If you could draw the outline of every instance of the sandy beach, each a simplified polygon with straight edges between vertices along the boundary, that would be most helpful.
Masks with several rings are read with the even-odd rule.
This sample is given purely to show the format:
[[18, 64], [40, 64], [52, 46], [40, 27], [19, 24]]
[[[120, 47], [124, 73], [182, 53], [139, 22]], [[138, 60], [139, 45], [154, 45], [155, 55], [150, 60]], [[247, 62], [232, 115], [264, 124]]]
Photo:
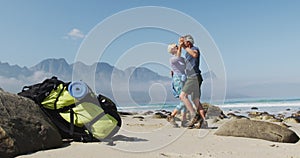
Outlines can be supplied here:
[[[238, 137], [218, 136], [214, 134], [217, 128], [230, 119], [224, 119], [214, 124], [212, 120], [208, 120], [210, 129], [200, 129], [174, 128], [164, 119], [153, 118], [153, 115], [148, 115], [136, 114], [134, 115], [130, 115], [122, 116], [123, 122], [122, 127], [112, 142], [102, 142], [86, 143], [76, 142], [66, 143], [65, 147], [32, 153], [31, 154], [18, 156], [18, 158], [45, 158], [70, 157], [74, 158], [79, 157], [93, 158], [94, 157], [137, 157], [135, 158], [141, 157], [152, 158], [157, 157], [162, 158], [166, 157], [177, 158], [205, 157], [222, 158], [226, 157], [237, 158], [257, 157], [288, 158], [295, 158], [300, 157], [300, 141], [294, 144], [290, 143], [280, 143], [257, 139]], [[291, 129], [300, 135], [300, 125], [296, 123], [294, 124], [289, 124]]]

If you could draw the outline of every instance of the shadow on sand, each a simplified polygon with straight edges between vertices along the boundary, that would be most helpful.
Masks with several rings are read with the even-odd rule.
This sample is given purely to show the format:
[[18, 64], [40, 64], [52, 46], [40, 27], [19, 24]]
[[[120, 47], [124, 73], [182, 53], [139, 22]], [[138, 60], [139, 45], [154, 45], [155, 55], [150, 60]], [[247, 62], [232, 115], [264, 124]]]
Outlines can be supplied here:
[[147, 141], [149, 140], [135, 137], [129, 137], [122, 135], [117, 135], [111, 138], [113, 141], [119, 141], [134, 142]]

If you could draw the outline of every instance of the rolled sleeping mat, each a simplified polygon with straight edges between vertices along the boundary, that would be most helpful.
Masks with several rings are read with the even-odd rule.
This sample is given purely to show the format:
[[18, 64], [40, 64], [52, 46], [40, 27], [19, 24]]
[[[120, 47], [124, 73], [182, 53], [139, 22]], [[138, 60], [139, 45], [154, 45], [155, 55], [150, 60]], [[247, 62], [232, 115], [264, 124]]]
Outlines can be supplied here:
[[79, 100], [83, 99], [89, 92], [89, 88], [88, 87], [84, 82], [80, 81], [73, 81], [75, 82], [71, 82], [68, 87], [68, 92], [69, 90], [70, 95]]

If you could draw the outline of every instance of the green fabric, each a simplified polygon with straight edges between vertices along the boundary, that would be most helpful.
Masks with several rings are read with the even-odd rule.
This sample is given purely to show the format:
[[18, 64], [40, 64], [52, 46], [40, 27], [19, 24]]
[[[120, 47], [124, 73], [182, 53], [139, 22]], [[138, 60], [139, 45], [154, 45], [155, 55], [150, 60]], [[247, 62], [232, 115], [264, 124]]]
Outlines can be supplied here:
[[[103, 112], [104, 112], [103, 109], [92, 103], [89, 103], [85, 102], [83, 103], [82, 103], [73, 108], [74, 114], [74, 124], [77, 126], [81, 127], [85, 124], [90, 122], [95, 117]], [[66, 121], [70, 122], [70, 113], [68, 110], [67, 112], [61, 113], [60, 114]]]
[[[103, 109], [96, 105], [92, 103], [85, 102], [80, 104], [73, 108], [74, 114], [74, 125], [81, 127], [93, 120], [96, 117], [100, 114], [104, 112]], [[105, 115], [96, 121], [90, 128], [90, 130], [95, 138], [102, 139], [108, 136], [117, 125], [117, 120], [111, 116], [107, 114], [105, 114]], [[61, 113], [60, 114], [66, 121], [70, 122], [70, 113], [68, 110], [67, 112]]]
[[[74, 112], [74, 125], [79, 127], [83, 127], [83, 126], [91, 121], [100, 114], [104, 113], [103, 109], [97, 105], [88, 102], [84, 102], [82, 103], [75, 106], [77, 107], [72, 108]], [[63, 85], [64, 84], [60, 84], [57, 88], [58, 89], [53, 89], [50, 94], [46, 97], [42, 103], [42, 105], [46, 108], [54, 110], [54, 104], [56, 99], [61, 91], [62, 90], [63, 90], [58, 99], [57, 104], [57, 109], [59, 109], [73, 104], [78, 101], [77, 100], [71, 96], [67, 90]], [[90, 129], [92, 133], [95, 138], [102, 139], [108, 136], [113, 130], [117, 125], [117, 120], [108, 114], [104, 114], [104, 116], [100, 118], [90, 127], [92, 129]], [[59, 114], [67, 121], [70, 122], [70, 111], [65, 112]]]
[[91, 130], [95, 138], [102, 138], [102, 139], [108, 136], [113, 130], [117, 125], [117, 120], [110, 115], [109, 114], [105, 114], [103, 117], [93, 124]]
[[71, 96], [67, 90], [66, 87], [63, 86], [63, 84], [61, 84], [56, 88], [58, 89], [53, 89], [49, 95], [45, 98], [41, 104], [46, 108], [54, 110], [54, 105], [55, 101], [62, 89], [63, 89], [63, 92], [61, 93], [57, 102], [57, 109], [63, 108], [63, 107], [71, 105], [75, 103], [76, 99]]

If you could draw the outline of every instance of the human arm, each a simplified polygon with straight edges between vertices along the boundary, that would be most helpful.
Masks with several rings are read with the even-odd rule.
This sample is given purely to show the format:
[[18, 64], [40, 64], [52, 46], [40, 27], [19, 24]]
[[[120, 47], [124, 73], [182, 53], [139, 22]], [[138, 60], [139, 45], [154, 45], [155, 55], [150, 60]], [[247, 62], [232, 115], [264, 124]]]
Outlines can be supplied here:
[[182, 46], [180, 45], [178, 45], [178, 48], [176, 54], [177, 57], [181, 57], [182, 50]]
[[184, 38], [182, 37], [180, 37], [178, 43], [178, 47], [176, 55], [177, 57], [181, 57], [182, 50], [184, 43]]
[[186, 51], [188, 53], [194, 58], [196, 58], [200, 55], [199, 54], [198, 50], [194, 50], [188, 47], [183, 47]]

